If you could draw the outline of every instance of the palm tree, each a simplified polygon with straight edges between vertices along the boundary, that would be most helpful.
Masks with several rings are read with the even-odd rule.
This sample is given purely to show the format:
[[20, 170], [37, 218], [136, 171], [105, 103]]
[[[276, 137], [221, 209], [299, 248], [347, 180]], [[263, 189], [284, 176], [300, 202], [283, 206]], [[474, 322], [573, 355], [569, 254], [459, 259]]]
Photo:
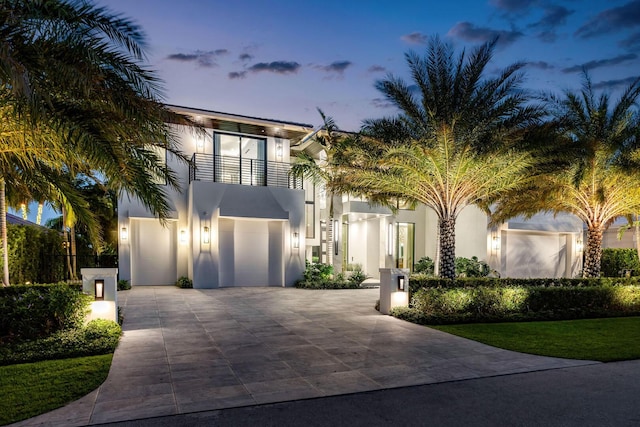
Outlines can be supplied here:
[[[175, 138], [167, 123], [192, 124], [189, 120], [168, 110], [161, 102], [161, 89], [156, 75], [144, 67], [144, 38], [139, 28], [130, 21], [84, 0], [8, 0], [0, 3], [0, 39], [3, 47], [0, 51], [0, 115], [9, 119], [0, 126], [0, 136], [6, 144], [0, 150], [0, 181], [15, 173], [16, 168], [29, 169], [37, 159], [53, 172], [91, 175], [92, 171], [97, 171], [108, 180], [111, 188], [118, 193], [125, 192], [137, 198], [162, 220], [168, 216], [169, 208], [159, 177], [171, 187], [178, 188], [177, 178], [155, 148], [160, 147], [183, 161], [187, 160], [177, 148]], [[46, 145], [42, 137], [52, 139], [56, 144]], [[46, 131], [36, 133], [28, 127]], [[25, 129], [30, 138], [22, 136]]]
[[549, 135], [548, 141], [553, 147], [546, 156], [538, 156], [547, 167], [551, 162], [558, 167], [547, 170], [544, 175], [513, 192], [495, 207], [494, 221], [502, 221], [518, 215], [530, 216], [541, 211], [571, 213], [583, 221], [587, 229], [587, 240], [583, 271], [583, 277], [599, 277], [600, 271], [603, 232], [619, 217], [632, 215], [640, 210], [640, 183], [637, 166], [640, 150], [638, 134], [640, 123], [635, 103], [640, 95], [640, 78], [628, 86], [616, 103], [610, 103], [610, 94], [604, 93], [597, 97], [589, 77], [585, 73], [583, 86], [580, 92], [565, 91], [563, 96], [549, 95], [545, 96], [550, 108], [552, 123], [556, 129], [556, 136]]
[[519, 72], [523, 64], [517, 63], [505, 68], [492, 78], [483, 78], [484, 71], [492, 57], [495, 41], [484, 44], [467, 55], [464, 51], [455, 59], [452, 46], [435, 37], [431, 39], [424, 57], [411, 53], [405, 54], [414, 85], [392, 75], [376, 83], [377, 89], [401, 111], [396, 117], [365, 121], [363, 138], [350, 149], [343, 176], [336, 189], [362, 192], [378, 202], [388, 198], [399, 197], [413, 203], [419, 202], [434, 210], [439, 221], [439, 275], [446, 278], [455, 278], [455, 222], [460, 212], [469, 205], [484, 206], [525, 178], [522, 173], [530, 164], [529, 154], [515, 150], [515, 144], [526, 136], [528, 127], [537, 123], [541, 112], [535, 107], [526, 105], [528, 97], [518, 88], [523, 76]]

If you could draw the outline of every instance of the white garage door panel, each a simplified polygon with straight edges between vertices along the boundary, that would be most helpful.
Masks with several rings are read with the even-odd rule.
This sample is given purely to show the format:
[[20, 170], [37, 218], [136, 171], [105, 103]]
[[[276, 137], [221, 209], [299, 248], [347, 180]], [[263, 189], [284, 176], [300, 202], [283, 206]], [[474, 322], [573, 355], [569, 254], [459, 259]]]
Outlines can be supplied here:
[[131, 220], [132, 268], [131, 273], [132, 285], [172, 285], [176, 282], [177, 268], [177, 262], [175, 249], [176, 227], [175, 222], [169, 222], [165, 228], [156, 221], [146, 220]]
[[268, 223], [265, 221], [237, 221], [235, 233], [235, 286], [268, 286], [268, 281], [269, 273], [268, 269], [269, 257], [269, 236]]
[[565, 275], [566, 267], [566, 249], [567, 239], [566, 235], [547, 235], [520, 233], [509, 233], [506, 237], [506, 247], [502, 247], [503, 264], [505, 268], [507, 277], [520, 278], [551, 277], [561, 277]]

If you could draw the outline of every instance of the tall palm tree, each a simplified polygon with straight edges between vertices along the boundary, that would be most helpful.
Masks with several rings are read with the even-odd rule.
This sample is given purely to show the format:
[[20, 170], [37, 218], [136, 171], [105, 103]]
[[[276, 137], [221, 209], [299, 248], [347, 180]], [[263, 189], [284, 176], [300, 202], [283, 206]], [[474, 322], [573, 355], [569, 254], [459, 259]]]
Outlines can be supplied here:
[[584, 74], [583, 88], [579, 92], [565, 91], [562, 96], [552, 94], [545, 96], [556, 132], [555, 136], [549, 135], [548, 143], [554, 145], [547, 154], [539, 157], [539, 161], [546, 164], [553, 163], [557, 166], [525, 186], [514, 191], [495, 207], [494, 221], [502, 221], [518, 215], [530, 216], [541, 211], [571, 213], [583, 221], [587, 229], [587, 240], [582, 277], [598, 277], [600, 272], [603, 232], [619, 217], [632, 215], [640, 210], [640, 181], [636, 162], [640, 157], [640, 121], [636, 108], [636, 102], [640, 96], [640, 78], [626, 88], [617, 102], [611, 102], [609, 94], [603, 93], [597, 97], [588, 75]]
[[485, 78], [483, 74], [492, 57], [496, 41], [480, 45], [468, 55], [464, 51], [455, 58], [452, 46], [435, 37], [430, 40], [425, 56], [408, 53], [406, 59], [413, 81], [413, 85], [391, 75], [375, 84], [377, 88], [400, 112], [396, 117], [366, 121], [363, 130], [365, 138], [349, 152], [348, 166], [336, 188], [356, 190], [382, 200], [389, 197], [400, 197], [410, 202], [419, 202], [434, 210], [439, 221], [439, 274], [446, 278], [455, 278], [455, 223], [460, 212], [469, 205], [485, 205], [524, 179], [522, 172], [531, 164], [528, 154], [515, 149], [516, 143], [526, 136], [528, 127], [537, 124], [540, 114], [536, 107], [526, 105], [529, 97], [518, 88], [522, 80], [521, 63], [514, 64], [500, 71], [496, 77]]
[[[173, 113], [161, 103], [161, 88], [155, 74], [144, 67], [144, 37], [140, 29], [129, 20], [83, 0], [7, 0], [0, 3], [0, 113], [11, 118], [4, 127], [14, 123], [21, 131], [30, 126], [44, 128], [59, 143], [48, 147], [38, 138], [29, 138], [34, 150], [49, 149], [40, 161], [53, 170], [88, 174], [98, 170], [115, 192], [125, 192], [137, 198], [162, 220], [167, 217], [169, 210], [164, 187], [157, 178], [161, 177], [171, 187], [178, 188], [177, 178], [155, 148], [160, 147], [179, 159], [188, 161], [177, 148], [175, 138], [167, 123], [193, 124], [186, 118]], [[21, 150], [21, 134], [9, 128], [4, 139], [9, 153], [0, 166], [0, 181], [13, 173], [16, 165], [23, 168], [33, 167], [33, 152]]]

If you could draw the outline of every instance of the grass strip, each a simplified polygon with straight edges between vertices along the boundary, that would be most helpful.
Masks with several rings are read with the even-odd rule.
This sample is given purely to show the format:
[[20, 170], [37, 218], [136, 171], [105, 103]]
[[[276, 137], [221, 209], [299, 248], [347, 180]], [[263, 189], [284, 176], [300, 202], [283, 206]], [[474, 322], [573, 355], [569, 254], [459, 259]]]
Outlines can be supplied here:
[[430, 326], [435, 329], [501, 348], [525, 353], [564, 358], [601, 361], [606, 362], [636, 359], [640, 359], [640, 317], [622, 317], [618, 318], [584, 319], [578, 320], [465, 324]]
[[112, 354], [105, 355], [46, 361], [5, 366], [0, 367], [0, 400], [0, 425], [5, 425], [35, 416], [62, 406], [84, 396], [99, 386], [106, 378], [111, 364]]

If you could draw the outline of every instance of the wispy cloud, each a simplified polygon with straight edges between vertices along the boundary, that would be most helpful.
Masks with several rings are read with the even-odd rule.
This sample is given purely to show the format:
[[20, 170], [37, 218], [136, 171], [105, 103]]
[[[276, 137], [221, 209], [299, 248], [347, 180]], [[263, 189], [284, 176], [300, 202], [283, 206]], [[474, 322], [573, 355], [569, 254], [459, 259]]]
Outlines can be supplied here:
[[620, 41], [618, 44], [621, 47], [627, 48], [633, 50], [640, 49], [640, 31], [633, 33], [626, 38]]
[[354, 64], [351, 61], [345, 60], [343, 61], [335, 61], [328, 65], [315, 65], [314, 68], [328, 73], [332, 73], [336, 74], [343, 75], [345, 70]]
[[386, 72], [387, 71], [385, 67], [380, 65], [378, 65], [377, 64], [369, 67], [367, 71], [370, 73]]
[[407, 34], [400, 37], [402, 41], [412, 44], [426, 44], [428, 41], [428, 36], [420, 32], [413, 32], [408, 34]]
[[519, 38], [523, 36], [522, 32], [514, 30], [511, 31], [499, 30], [483, 27], [477, 27], [473, 24], [468, 22], [460, 22], [451, 28], [447, 34], [448, 36], [461, 39], [469, 42], [480, 43], [486, 42], [498, 38], [497, 45], [501, 47], [504, 47], [514, 42]]
[[371, 100], [371, 105], [376, 108], [386, 109], [387, 108], [391, 108], [395, 107], [393, 103], [384, 98], [375, 98]]
[[584, 39], [618, 31], [627, 28], [640, 26], [640, 0], [633, 0], [621, 6], [604, 10], [592, 18], [583, 25], [575, 32], [575, 36]]
[[238, 59], [243, 62], [247, 62], [252, 60], [253, 58], [254, 57], [250, 54], [246, 53], [243, 53], [239, 55]]
[[297, 73], [301, 66], [298, 62], [292, 61], [274, 61], [270, 62], [259, 62], [247, 67], [243, 70], [228, 72], [228, 79], [243, 79], [247, 77], [249, 72], [254, 73], [268, 72], [283, 75]]
[[250, 66], [248, 70], [252, 72], [269, 72], [279, 74], [290, 74], [297, 73], [301, 66], [298, 62], [292, 61], [273, 61], [268, 63], [266, 62], [260, 62]]
[[550, 70], [555, 68], [554, 66], [545, 61], [537, 61], [533, 62], [527, 62], [526, 65], [527, 67], [534, 68], [542, 70]]
[[593, 86], [594, 89], [621, 89], [625, 88], [636, 81], [640, 76], [633, 77], [629, 77], [624, 79], [612, 80], [602, 81], [595, 84]]
[[566, 23], [568, 17], [576, 11], [557, 5], [547, 5], [543, 7], [544, 13], [541, 19], [538, 21], [528, 25], [527, 27], [539, 31], [536, 35], [537, 38], [544, 42], [551, 43], [555, 42], [558, 36], [556, 32], [557, 28]]
[[209, 68], [217, 66], [216, 58], [230, 53], [227, 49], [217, 49], [210, 51], [202, 51], [198, 50], [192, 53], [177, 53], [169, 55], [165, 58], [173, 61], [184, 62], [191, 62], [196, 64], [201, 67]]
[[562, 73], [571, 73], [578, 72], [584, 70], [591, 70], [593, 69], [611, 66], [618, 65], [622, 63], [634, 60], [638, 58], [638, 55], [631, 53], [617, 56], [612, 58], [596, 60], [591, 61], [581, 64], [576, 65], [562, 69]]

